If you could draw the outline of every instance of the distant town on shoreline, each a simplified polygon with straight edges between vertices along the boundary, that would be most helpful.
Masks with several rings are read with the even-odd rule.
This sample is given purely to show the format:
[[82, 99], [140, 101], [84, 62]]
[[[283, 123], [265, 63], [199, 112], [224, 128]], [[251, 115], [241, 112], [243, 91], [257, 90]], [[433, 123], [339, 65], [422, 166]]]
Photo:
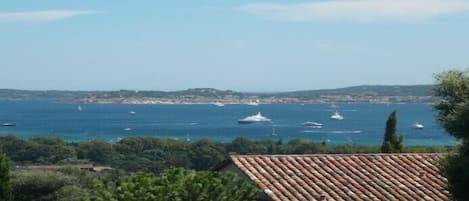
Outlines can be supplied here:
[[255, 93], [239, 92], [231, 90], [220, 90], [212, 88], [196, 88], [178, 91], [146, 91], [130, 90], [108, 91], [78, 91], [56, 90], [32, 90], [0, 89], [0, 100], [51, 100], [63, 102], [73, 103], [122, 104], [225, 104], [271, 104], [308, 103], [378, 103], [433, 103], [436, 99], [433, 95], [434, 85], [363, 85], [350, 87], [334, 89], [308, 90], [287, 92], [263, 93]]

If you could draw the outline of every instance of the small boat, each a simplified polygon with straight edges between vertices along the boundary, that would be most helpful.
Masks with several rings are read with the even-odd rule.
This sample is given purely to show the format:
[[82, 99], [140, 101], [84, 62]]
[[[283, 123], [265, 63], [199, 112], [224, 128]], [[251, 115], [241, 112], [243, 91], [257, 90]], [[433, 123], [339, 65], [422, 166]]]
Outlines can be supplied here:
[[412, 128], [417, 129], [423, 129], [424, 127], [424, 125], [417, 122], [413, 124], [412, 127]]
[[238, 120], [238, 123], [242, 124], [259, 123], [271, 123], [271, 121], [270, 119], [263, 116], [262, 116], [260, 112], [259, 112], [255, 115], [249, 116]]
[[333, 108], [339, 108], [339, 106], [333, 103], [328, 107]]
[[259, 104], [259, 100], [257, 100], [255, 101], [247, 102], [246, 105], [253, 106], [258, 106]]
[[323, 124], [318, 122], [311, 121], [307, 121], [302, 124], [304, 126], [316, 128], [322, 128]]
[[277, 136], [278, 135], [275, 131], [275, 129], [276, 128], [272, 127], [272, 131], [271, 135], [273, 136]]
[[222, 107], [226, 104], [220, 102], [216, 102], [212, 104], [219, 107]]
[[134, 111], [130, 111], [129, 114], [134, 115], [137, 113]]
[[338, 111], [334, 111], [336, 112], [332, 115], [331, 116], [330, 118], [334, 120], [342, 120], [345, 118], [341, 115], [340, 115]]
[[11, 122], [4, 122], [6, 123], [2, 123], [2, 127], [3, 126], [9, 127], [16, 126], [16, 124]]
[[133, 130], [129, 127], [127, 127], [123, 129], [125, 130], [123, 131], [129, 131]]
[[84, 109], [80, 106], [82, 105], [78, 105], [77, 109], [78, 111], [82, 111]]

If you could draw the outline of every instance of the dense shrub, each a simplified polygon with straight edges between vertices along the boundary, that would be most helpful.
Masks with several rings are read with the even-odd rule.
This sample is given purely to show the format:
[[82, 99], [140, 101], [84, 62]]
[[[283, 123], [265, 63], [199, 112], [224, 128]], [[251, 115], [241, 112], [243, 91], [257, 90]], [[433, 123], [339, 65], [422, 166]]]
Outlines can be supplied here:
[[176, 169], [169, 169], [158, 175], [150, 174], [135, 174], [120, 178], [115, 184], [103, 182], [98, 182], [91, 200], [100, 201], [190, 201], [246, 201], [253, 200], [257, 197], [258, 189], [254, 184], [247, 180], [233, 174], [227, 173], [210, 172], [204, 171], [200, 172], [178, 168]]

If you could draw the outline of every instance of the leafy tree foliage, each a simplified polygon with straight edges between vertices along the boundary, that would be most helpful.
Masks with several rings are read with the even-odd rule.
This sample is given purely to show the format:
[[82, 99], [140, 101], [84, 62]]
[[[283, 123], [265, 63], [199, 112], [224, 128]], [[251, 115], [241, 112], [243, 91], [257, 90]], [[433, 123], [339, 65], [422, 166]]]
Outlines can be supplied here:
[[398, 153], [402, 152], [403, 146], [403, 137], [401, 134], [398, 139], [396, 132], [397, 120], [397, 113], [395, 109], [389, 116], [386, 122], [386, 126], [385, 131], [383, 143], [381, 147], [381, 152], [386, 153]]
[[461, 71], [447, 71], [437, 75], [436, 78], [438, 84], [435, 90], [436, 95], [440, 97], [441, 101], [435, 106], [438, 112], [438, 119], [442, 126], [452, 135], [458, 139], [460, 139], [462, 143], [458, 154], [449, 156], [443, 164], [443, 168], [449, 182], [449, 188], [456, 200], [469, 200], [469, 193], [467, 190], [467, 184], [469, 184], [469, 73]]
[[[40, 137], [23, 140], [11, 135], [0, 136], [0, 149], [18, 165], [37, 164], [86, 164], [91, 163], [109, 166], [130, 172], [139, 172], [160, 173], [166, 169], [176, 167], [200, 170], [208, 170], [223, 160], [230, 154], [304, 154], [327, 153], [375, 153], [380, 152], [380, 146], [346, 145], [330, 145], [298, 139], [291, 140], [287, 142], [268, 140], [255, 141], [240, 137], [229, 143], [216, 142], [204, 139], [192, 142], [169, 139], [163, 139], [148, 137], [131, 137], [123, 139], [116, 143], [89, 141], [74, 143], [65, 142], [61, 139]], [[408, 146], [402, 149], [406, 152], [447, 152], [451, 147], [436, 146], [432, 147], [414, 147]]]
[[16, 201], [85, 201], [90, 197], [90, 193], [94, 188], [95, 180], [100, 179], [112, 179], [114, 175], [111, 175], [107, 173], [94, 173], [77, 169], [78, 168], [63, 168], [56, 170], [16, 170], [12, 172], [11, 180], [12, 190], [15, 200]]
[[54, 192], [55, 201], [83, 201], [89, 198], [89, 190], [87, 189], [82, 188], [76, 185], [66, 185]]
[[85, 142], [79, 143], [79, 144], [76, 148], [77, 153], [77, 157], [80, 159], [87, 159], [99, 164], [104, 164], [108, 163], [112, 161], [112, 157], [115, 156], [114, 150], [112, 146], [112, 144], [104, 142], [94, 141], [90, 141], [92, 142]]
[[9, 165], [5, 155], [0, 151], [0, 201], [11, 201], [13, 197], [12, 198], [11, 186], [9, 182], [10, 182]]
[[438, 118], [443, 127], [453, 136], [464, 141], [464, 143], [468, 143], [469, 139], [469, 76], [469, 72], [455, 71], [448, 71], [438, 74], [436, 77], [438, 84], [435, 90], [437, 96], [441, 97], [441, 101], [435, 106], [438, 112]]
[[20, 171], [13, 173], [11, 182], [13, 189], [13, 193], [16, 201], [29, 201], [33, 200], [42, 201], [53, 201], [57, 200], [56, 193], [63, 187], [68, 185], [72, 185], [78, 182], [76, 178], [71, 176], [66, 175], [62, 173], [53, 171], [34, 171]]
[[7, 156], [13, 161], [23, 161], [26, 153], [25, 148], [27, 145], [27, 141], [23, 140], [20, 139], [13, 135], [8, 135], [6, 136], [0, 136], [0, 147]]
[[224, 150], [224, 145], [219, 143], [214, 143], [208, 140], [201, 140], [191, 144], [189, 156], [192, 164], [192, 168], [198, 170], [202, 170], [213, 167], [223, 161], [226, 157]]
[[149, 174], [135, 174], [119, 179], [115, 186], [107, 184], [103, 182], [97, 183], [95, 194], [91, 200], [100, 201], [108, 200], [113, 201], [238, 201], [253, 200], [257, 197], [258, 189], [254, 184], [240, 177], [227, 173], [226, 174], [215, 172], [198, 172], [191, 170], [178, 168], [166, 170], [159, 175]]
[[3, 150], [13, 161], [23, 163], [34, 163], [49, 164], [56, 163], [67, 158], [76, 157], [75, 148], [65, 142], [61, 139], [57, 138], [45, 137], [38, 137], [32, 138], [28, 140], [23, 140], [19, 139], [12, 135], [6, 136], [0, 136], [0, 147], [3, 147]]
[[136, 137], [134, 138], [126, 138], [120, 141], [114, 146], [116, 150], [121, 156], [114, 161], [115, 165], [129, 171], [142, 171], [158, 173], [167, 168], [174, 167], [184, 167], [191, 168], [191, 161], [189, 157], [189, 152], [190, 142], [179, 141], [170, 139], [162, 139], [146, 137]]

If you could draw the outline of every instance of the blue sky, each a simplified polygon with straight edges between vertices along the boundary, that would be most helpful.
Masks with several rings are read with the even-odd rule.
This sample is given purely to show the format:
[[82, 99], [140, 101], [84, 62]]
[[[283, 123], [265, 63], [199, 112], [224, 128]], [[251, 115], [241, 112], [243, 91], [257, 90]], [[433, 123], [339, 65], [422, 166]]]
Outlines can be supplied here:
[[284, 91], [310, 89], [333, 88], [365, 84], [431, 84], [435, 73], [454, 68], [463, 69], [469, 67], [469, 1], [463, 0], [341, 0], [319, 1], [242, 1], [153, 1], [60, 1], [46, 0], [25, 2], [0, 0], [0, 88], [38, 89], [103, 90], [127, 89], [150, 90], [176, 90], [199, 87], [207, 87], [245, 91]]

